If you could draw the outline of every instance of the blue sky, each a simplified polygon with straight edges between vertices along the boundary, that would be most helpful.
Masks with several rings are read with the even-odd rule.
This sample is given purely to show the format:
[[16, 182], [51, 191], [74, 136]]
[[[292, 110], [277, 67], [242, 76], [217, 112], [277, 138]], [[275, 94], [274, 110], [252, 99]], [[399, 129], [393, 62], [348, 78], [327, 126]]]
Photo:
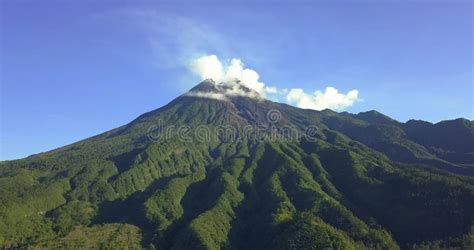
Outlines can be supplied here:
[[71, 143], [125, 124], [145, 112], [161, 107], [199, 82], [200, 78], [188, 69], [189, 62], [199, 56], [215, 54], [224, 62], [237, 57], [248, 67], [258, 72], [261, 81], [268, 85], [280, 88], [300, 88], [309, 93], [331, 86], [344, 93], [354, 89], [359, 91], [359, 100], [345, 110], [351, 113], [375, 109], [401, 121], [415, 118], [435, 122], [462, 117], [473, 120], [472, 3], [467, 1], [347, 1], [336, 3], [332, 1], [268, 1], [258, 4], [248, 1], [228, 3], [185, 1], [148, 2], [102, 1], [8, 1], [1, 1], [1, 137], [0, 160], [16, 159]]

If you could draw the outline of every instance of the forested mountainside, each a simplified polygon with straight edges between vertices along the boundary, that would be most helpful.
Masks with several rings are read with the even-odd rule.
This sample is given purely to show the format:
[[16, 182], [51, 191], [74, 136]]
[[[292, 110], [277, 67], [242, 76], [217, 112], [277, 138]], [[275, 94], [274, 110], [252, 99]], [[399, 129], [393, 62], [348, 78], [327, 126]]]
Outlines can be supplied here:
[[429, 247], [474, 249], [474, 121], [461, 119], [434, 124], [415, 120], [401, 123], [375, 111], [356, 114], [305, 110], [255, 97], [251, 90], [240, 85], [240, 90], [247, 94], [222, 97], [222, 90], [209, 81], [204, 81], [189, 92], [161, 108], [142, 115], [127, 125], [70, 145], [23, 159], [0, 162], [0, 247], [66, 248], [231, 249], [315, 249], [328, 248], [351, 249], [420, 249]]

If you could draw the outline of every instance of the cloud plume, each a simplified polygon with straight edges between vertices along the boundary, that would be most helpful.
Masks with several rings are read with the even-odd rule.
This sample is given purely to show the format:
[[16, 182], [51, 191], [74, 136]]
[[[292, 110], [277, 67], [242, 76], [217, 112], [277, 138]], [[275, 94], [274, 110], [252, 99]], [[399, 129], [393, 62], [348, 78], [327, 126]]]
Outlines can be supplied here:
[[190, 66], [191, 71], [197, 74], [201, 77], [201, 80], [209, 79], [213, 79], [216, 83], [222, 79], [223, 71], [223, 66], [219, 59], [218, 59], [216, 55], [211, 55], [209, 56], [204, 56], [197, 59], [192, 62]]
[[194, 93], [193, 96], [222, 100], [226, 100], [226, 96], [232, 96], [239, 95], [251, 97], [259, 97], [254, 93], [244, 92], [234, 84], [236, 80], [248, 88], [253, 90], [261, 96], [282, 97], [287, 103], [301, 108], [318, 110], [331, 109], [339, 111], [351, 106], [360, 99], [358, 90], [352, 90], [346, 93], [340, 93], [335, 87], [326, 87], [325, 91], [315, 91], [313, 94], [305, 92], [302, 88], [282, 89], [281, 90], [274, 86], [267, 86], [260, 80], [260, 76], [255, 70], [245, 67], [241, 60], [234, 58], [227, 64], [222, 63], [216, 55], [208, 55], [197, 58], [190, 63], [189, 67], [192, 72], [200, 76], [202, 80], [211, 79], [218, 85], [226, 85], [225, 91], [225, 97], [221, 95], [217, 96], [203, 93]]
[[228, 99], [226, 95], [219, 93], [200, 92], [199, 92], [189, 92], [185, 94], [188, 96], [203, 98], [219, 100], [223, 101], [227, 101]]
[[190, 67], [191, 71], [199, 75], [202, 80], [209, 79], [213, 79], [217, 83], [231, 83], [238, 80], [245, 86], [257, 92], [264, 97], [267, 92], [272, 93], [277, 87], [265, 87], [265, 84], [259, 80], [259, 74], [255, 70], [243, 67], [245, 66], [240, 59], [233, 58], [230, 62], [228, 66], [224, 67], [223, 63], [218, 58], [216, 55], [209, 55], [207, 56], [203, 56], [191, 62]]
[[303, 89], [297, 88], [291, 89], [288, 93], [286, 97], [287, 102], [298, 107], [307, 109], [322, 110], [327, 109], [338, 110], [342, 110], [348, 107], [353, 105], [357, 100], [359, 100], [358, 96], [359, 94], [358, 90], [352, 90], [344, 94], [339, 92], [336, 88], [332, 87], [326, 87], [325, 92], [317, 91], [312, 94], [305, 93]]

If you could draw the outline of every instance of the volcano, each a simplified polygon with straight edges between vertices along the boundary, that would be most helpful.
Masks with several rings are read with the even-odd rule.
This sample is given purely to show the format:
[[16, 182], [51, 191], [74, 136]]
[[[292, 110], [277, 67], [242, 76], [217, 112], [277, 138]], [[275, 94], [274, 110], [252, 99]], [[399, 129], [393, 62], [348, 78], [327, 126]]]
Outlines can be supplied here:
[[83, 248], [224, 249], [387, 249], [430, 247], [470, 249], [474, 246], [474, 121], [462, 119], [434, 123], [412, 120], [402, 123], [375, 111], [352, 114], [344, 112], [306, 110], [270, 101], [238, 81], [222, 83], [206, 80], [165, 106], [142, 115], [126, 125], [64, 147], [18, 160], [0, 162], [0, 247]]

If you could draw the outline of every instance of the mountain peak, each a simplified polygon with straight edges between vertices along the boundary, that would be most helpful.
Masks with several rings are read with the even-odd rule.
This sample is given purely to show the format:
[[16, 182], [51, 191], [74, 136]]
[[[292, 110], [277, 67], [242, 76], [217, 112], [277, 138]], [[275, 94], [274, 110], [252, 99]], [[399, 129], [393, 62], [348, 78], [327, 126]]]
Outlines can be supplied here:
[[240, 80], [236, 79], [229, 81], [217, 83], [211, 79], [206, 79], [190, 90], [186, 95], [188, 96], [208, 98], [223, 100], [229, 100], [229, 98], [241, 97], [245, 97], [259, 99], [263, 99], [263, 97], [256, 91], [248, 87], [243, 83]]
[[189, 92], [218, 92], [218, 90], [216, 87], [214, 80], [210, 79], [206, 79], [191, 89]]
[[375, 110], [369, 110], [371, 111], [361, 112], [356, 115], [357, 119], [358, 118], [365, 121], [372, 123], [386, 124], [390, 124], [397, 123], [397, 121]]

